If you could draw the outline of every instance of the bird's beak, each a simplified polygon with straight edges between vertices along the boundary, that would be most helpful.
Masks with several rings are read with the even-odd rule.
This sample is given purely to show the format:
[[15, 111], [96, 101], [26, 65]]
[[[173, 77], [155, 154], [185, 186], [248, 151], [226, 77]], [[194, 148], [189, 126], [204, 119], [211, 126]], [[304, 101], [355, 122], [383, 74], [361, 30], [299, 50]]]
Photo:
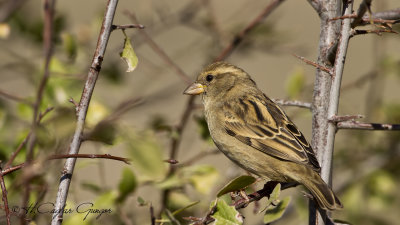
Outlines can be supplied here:
[[192, 95], [196, 95], [200, 94], [204, 92], [204, 86], [201, 84], [198, 83], [194, 83], [192, 84], [188, 87], [187, 87], [183, 93], [183, 94]]

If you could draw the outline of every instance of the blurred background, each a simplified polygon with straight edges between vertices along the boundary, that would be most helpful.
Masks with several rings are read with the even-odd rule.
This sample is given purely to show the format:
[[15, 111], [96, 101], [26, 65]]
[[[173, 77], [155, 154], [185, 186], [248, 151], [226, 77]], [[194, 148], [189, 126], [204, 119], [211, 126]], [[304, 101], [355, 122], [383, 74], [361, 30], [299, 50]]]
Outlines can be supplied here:
[[[245, 27], [268, 5], [270, 1], [252, 0], [247, 1], [231, 0], [150, 1], [132, 0], [119, 2], [113, 24], [131, 24], [133, 14], [145, 30], [130, 29], [126, 30], [139, 60], [136, 70], [130, 73], [125, 72], [127, 67], [119, 55], [123, 48], [124, 36], [120, 30], [113, 30], [89, 109], [85, 133], [88, 140], [81, 145], [80, 153], [108, 154], [130, 158], [131, 165], [104, 159], [78, 159], [69, 193], [67, 207], [73, 208], [85, 202], [92, 202], [95, 208], [111, 208], [114, 213], [102, 215], [99, 219], [92, 215], [83, 220], [85, 214], [73, 213], [65, 215], [64, 224], [150, 224], [150, 205], [154, 206], [155, 216], [167, 218], [161, 211], [166, 208], [171, 212], [200, 201], [174, 216], [183, 224], [190, 224], [181, 217], [193, 216], [200, 217], [205, 216], [219, 189], [235, 177], [246, 173], [217, 151], [210, 139], [198, 97], [181, 133], [180, 128], [189, 97], [181, 94], [188, 84], [166, 60], [161, 51], [186, 74], [193, 80], [201, 69], [212, 61], [233, 39], [235, 35]], [[83, 0], [56, 1], [54, 52], [50, 66], [50, 78], [45, 88], [41, 111], [49, 107], [55, 107], [43, 119], [37, 130], [37, 142], [34, 149], [35, 166], [6, 175], [5, 179], [10, 207], [21, 206], [21, 196], [28, 181], [30, 185], [29, 204], [54, 202], [64, 160], [43, 161], [50, 154], [66, 154], [75, 126], [75, 111], [69, 99], [79, 100], [95, 48], [106, 1]], [[311, 102], [315, 69], [296, 58], [293, 54], [315, 61], [318, 55], [319, 17], [307, 1], [292, 1], [286, 0], [263, 23], [250, 32], [239, 46], [226, 60], [246, 70], [270, 98]], [[333, 188], [345, 206], [344, 210], [333, 213], [333, 218], [356, 224], [398, 224], [400, 207], [400, 132], [340, 130], [336, 135], [333, 175]], [[4, 16], [5, 7], [12, 1], [0, 0], [0, 161], [4, 164], [30, 131], [33, 111], [31, 105], [35, 98], [44, 67], [43, 38], [43, 2], [38, 0], [18, 1], [20, 5], [11, 15]], [[340, 115], [365, 115], [363, 121], [381, 123], [400, 123], [400, 35], [384, 32], [381, 36], [374, 34], [361, 35], [351, 38], [344, 71], [339, 110]], [[296, 187], [282, 192], [282, 197], [291, 196], [292, 200], [283, 217], [273, 224], [308, 224], [308, 200], [302, 195], [303, 187]], [[311, 141], [311, 112], [305, 108], [285, 107], [286, 112]], [[245, 218], [245, 224], [262, 224], [264, 213], [254, 213], [264, 208], [266, 198], [241, 210]], [[397, 0], [373, 1], [372, 12], [400, 8]], [[29, 213], [25, 215], [37, 224], [48, 223], [51, 219], [50, 213]], [[14, 159], [13, 166], [26, 161], [26, 146]], [[173, 148], [175, 152], [174, 159], [179, 161], [169, 173], [171, 165], [163, 161], [170, 158]], [[264, 185], [261, 181], [250, 187], [249, 192], [259, 189]], [[11, 218], [17, 224], [21, 217], [16, 213]], [[0, 223], [5, 224], [5, 213], [1, 211]], [[375, 29], [372, 25], [358, 29]], [[356, 11], [361, 0], [354, 3]], [[393, 29], [400, 32], [398, 24]], [[229, 196], [223, 196], [229, 202]]]

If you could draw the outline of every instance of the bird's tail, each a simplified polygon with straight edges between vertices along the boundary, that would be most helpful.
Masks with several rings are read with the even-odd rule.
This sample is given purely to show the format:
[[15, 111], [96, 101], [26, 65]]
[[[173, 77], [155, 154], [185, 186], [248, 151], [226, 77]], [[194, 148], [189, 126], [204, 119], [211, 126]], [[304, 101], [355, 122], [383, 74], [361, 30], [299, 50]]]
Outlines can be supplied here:
[[338, 198], [332, 190], [322, 179], [319, 175], [316, 172], [312, 178], [305, 180], [302, 181], [303, 185], [311, 192], [314, 198], [318, 204], [320, 208], [327, 210], [335, 210], [343, 208], [342, 204]]

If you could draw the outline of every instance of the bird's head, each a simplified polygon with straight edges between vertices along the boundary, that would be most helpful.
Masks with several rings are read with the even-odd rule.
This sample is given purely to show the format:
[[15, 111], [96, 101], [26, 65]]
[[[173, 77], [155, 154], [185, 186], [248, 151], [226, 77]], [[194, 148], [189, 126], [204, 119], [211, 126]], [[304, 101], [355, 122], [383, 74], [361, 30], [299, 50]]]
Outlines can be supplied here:
[[195, 82], [188, 87], [184, 92], [184, 94], [192, 95], [196, 95], [203, 94], [203, 97], [208, 97], [217, 98], [230, 92], [239, 92], [244, 89], [239, 88], [241, 87], [248, 86], [255, 86], [255, 83], [245, 71], [231, 64], [224, 62], [216, 62], [206, 67], [198, 76]]

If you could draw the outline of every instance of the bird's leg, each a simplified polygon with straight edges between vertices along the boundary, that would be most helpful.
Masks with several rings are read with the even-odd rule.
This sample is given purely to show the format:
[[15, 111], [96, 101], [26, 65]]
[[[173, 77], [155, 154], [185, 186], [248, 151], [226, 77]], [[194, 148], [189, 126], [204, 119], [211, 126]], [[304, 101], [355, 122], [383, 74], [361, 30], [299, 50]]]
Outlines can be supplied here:
[[247, 202], [249, 202], [249, 198], [245, 192], [244, 189], [241, 189], [239, 192], [240, 196]]

